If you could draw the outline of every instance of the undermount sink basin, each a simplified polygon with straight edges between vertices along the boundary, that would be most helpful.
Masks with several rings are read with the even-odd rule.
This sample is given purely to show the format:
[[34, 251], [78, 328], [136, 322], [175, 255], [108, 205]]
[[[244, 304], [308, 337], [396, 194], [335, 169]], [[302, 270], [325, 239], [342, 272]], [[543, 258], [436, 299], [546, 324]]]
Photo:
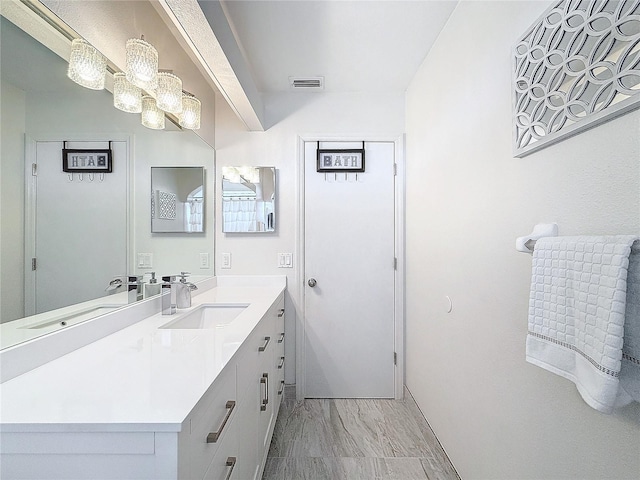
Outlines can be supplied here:
[[162, 329], [213, 329], [217, 327], [229, 324], [249, 306], [249, 304], [209, 304], [199, 306], [191, 312], [182, 317], [167, 323], [160, 327]]

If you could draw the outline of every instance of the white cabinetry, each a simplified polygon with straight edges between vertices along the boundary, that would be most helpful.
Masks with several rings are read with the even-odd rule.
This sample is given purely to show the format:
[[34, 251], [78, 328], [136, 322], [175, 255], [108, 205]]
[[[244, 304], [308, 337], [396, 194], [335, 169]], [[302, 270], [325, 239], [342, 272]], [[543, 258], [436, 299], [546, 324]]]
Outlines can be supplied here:
[[[69, 480], [95, 478], [128, 479], [259, 480], [262, 474], [283, 390], [283, 364], [284, 294], [280, 293], [272, 305], [180, 424], [156, 427], [144, 423], [92, 425], [74, 424], [26, 426], [22, 432], [18, 427], [2, 428], [0, 441], [2, 454], [0, 477], [13, 479], [40, 478]], [[160, 403], [169, 401], [160, 395], [152, 401]], [[136, 402], [135, 398], [123, 397], [121, 403]]]
[[241, 453], [238, 459], [238, 479], [247, 480], [260, 480], [263, 471], [279, 407], [278, 380], [280, 375], [275, 360], [279, 350], [277, 341], [280, 337], [276, 320], [279, 312], [283, 310], [284, 300], [282, 294], [264, 317], [261, 323], [243, 346], [242, 362], [238, 362], [238, 390], [241, 401], [238, 412], [238, 436], [241, 447]]

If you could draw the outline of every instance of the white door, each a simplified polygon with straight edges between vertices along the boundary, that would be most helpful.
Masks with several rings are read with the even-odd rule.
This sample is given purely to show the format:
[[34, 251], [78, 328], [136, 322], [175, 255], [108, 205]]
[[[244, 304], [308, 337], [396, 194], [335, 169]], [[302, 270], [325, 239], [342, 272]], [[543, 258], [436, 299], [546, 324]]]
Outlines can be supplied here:
[[[365, 173], [317, 173], [316, 168], [317, 142], [305, 142], [305, 153], [305, 398], [394, 398], [394, 297], [395, 269], [394, 265], [395, 213], [394, 143], [389, 142], [370, 142], [365, 144]], [[354, 144], [322, 143], [322, 148], [354, 148]]]
[[[100, 180], [100, 173], [92, 174], [93, 182], [85, 172], [81, 182], [78, 174], [71, 175], [62, 171], [62, 156], [63, 142], [36, 142], [37, 175], [35, 179], [35, 255], [37, 260], [35, 273], [35, 292], [27, 297], [27, 313], [39, 313], [107, 295], [105, 289], [114, 276], [127, 274], [127, 184], [128, 154], [127, 141], [112, 142], [113, 158], [113, 173], [104, 173], [104, 178]], [[73, 142], [68, 148], [88, 149], [93, 148], [106, 148], [105, 143]]]

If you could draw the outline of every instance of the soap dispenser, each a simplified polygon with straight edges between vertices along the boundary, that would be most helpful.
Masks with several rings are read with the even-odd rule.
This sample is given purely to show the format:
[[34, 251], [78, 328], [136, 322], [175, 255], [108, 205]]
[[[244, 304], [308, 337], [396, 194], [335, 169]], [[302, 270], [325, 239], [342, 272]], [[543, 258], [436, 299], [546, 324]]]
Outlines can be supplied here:
[[156, 277], [156, 272], [150, 272], [151, 277], [148, 283], [145, 284], [145, 288], [144, 297], [147, 298], [160, 294], [161, 286]]

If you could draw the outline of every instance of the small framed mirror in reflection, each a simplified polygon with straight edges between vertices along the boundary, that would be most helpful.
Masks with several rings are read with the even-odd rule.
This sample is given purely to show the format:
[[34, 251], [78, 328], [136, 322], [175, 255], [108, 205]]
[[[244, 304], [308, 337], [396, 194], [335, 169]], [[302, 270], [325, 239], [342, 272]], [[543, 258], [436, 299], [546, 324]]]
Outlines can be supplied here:
[[276, 217], [275, 207], [276, 203], [276, 167], [264, 167], [242, 166], [240, 167], [222, 167], [222, 211], [223, 217], [222, 228], [224, 233], [251, 233], [274, 232]]
[[204, 167], [151, 167], [151, 233], [204, 233], [204, 222], [205, 174]]

